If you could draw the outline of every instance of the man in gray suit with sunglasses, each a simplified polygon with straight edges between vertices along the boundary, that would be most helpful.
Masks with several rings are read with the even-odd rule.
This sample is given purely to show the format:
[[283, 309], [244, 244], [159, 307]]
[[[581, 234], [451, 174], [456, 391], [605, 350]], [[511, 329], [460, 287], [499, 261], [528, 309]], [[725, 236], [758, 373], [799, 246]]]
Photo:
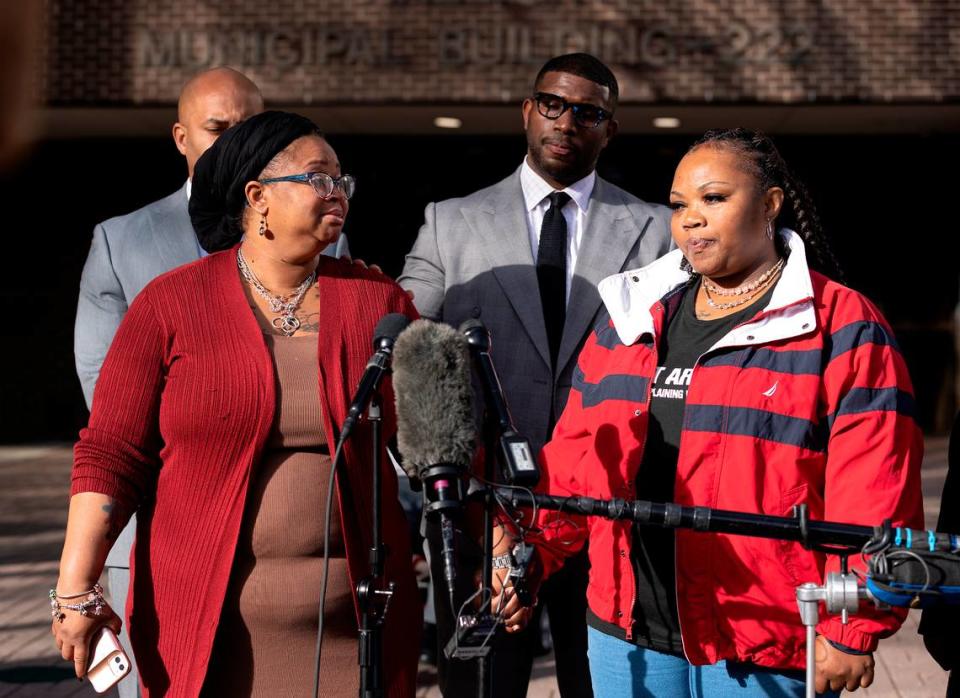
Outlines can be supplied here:
[[[204, 256], [187, 212], [194, 164], [224, 130], [264, 110], [263, 100], [258, 87], [244, 75], [234, 70], [220, 67], [202, 72], [190, 79], [183, 87], [178, 101], [178, 119], [172, 128], [175, 146], [186, 159], [188, 179], [176, 192], [129, 214], [104, 221], [95, 227], [91, 246], [82, 274], [75, 330], [75, 360], [87, 407], [91, 407], [101, 366], [117, 329], [134, 297], [154, 278], [174, 268]], [[129, 583], [129, 562], [136, 526], [135, 515], [115, 542], [105, 563], [110, 601], [119, 615], [123, 616]], [[126, 678], [117, 685], [122, 698], [132, 698], [139, 694], [134, 662], [133, 677]], [[324, 254], [340, 257], [349, 255], [345, 236], [341, 234], [340, 239], [325, 250]], [[134, 657], [124, 628], [120, 638], [132, 662]]]
[[[523, 102], [522, 112], [528, 147], [524, 163], [505, 180], [463, 198], [428, 204], [422, 227], [399, 280], [423, 316], [456, 326], [470, 318], [480, 319], [492, 333], [492, 355], [518, 431], [528, 438], [535, 452], [543, 446], [567, 400], [577, 356], [595, 321], [601, 304], [596, 285], [603, 277], [650, 263], [671, 249], [670, 212], [665, 206], [647, 204], [596, 175], [596, 160], [618, 129], [613, 117], [618, 99], [618, 83], [609, 68], [588, 54], [569, 54], [550, 59], [537, 75], [532, 96]], [[592, 696], [586, 653], [586, 560], [579, 554], [539, 592], [550, 616], [559, 686], [563, 698]], [[442, 648], [453, 632], [453, 613], [439, 600], [447, 598], [434, 527], [428, 521], [436, 589], [441, 688], [445, 696], [476, 695], [476, 668], [473, 662], [444, 661]], [[499, 696], [525, 696], [532, 660], [531, 628], [520, 633], [500, 634], [494, 645], [493, 692]], [[467, 541], [459, 572], [465, 587], [458, 590], [458, 605], [474, 589], [467, 568], [477, 563], [479, 552]]]

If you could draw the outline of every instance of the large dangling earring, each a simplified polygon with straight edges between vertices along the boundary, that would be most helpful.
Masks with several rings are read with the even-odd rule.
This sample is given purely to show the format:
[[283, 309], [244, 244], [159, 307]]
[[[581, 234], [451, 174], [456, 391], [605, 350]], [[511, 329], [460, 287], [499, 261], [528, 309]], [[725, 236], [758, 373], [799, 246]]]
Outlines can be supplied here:
[[769, 240], [774, 240], [774, 232], [773, 219], [767, 221], [766, 234]]
[[267, 225], [266, 215], [262, 213], [262, 217], [259, 226], [258, 234], [262, 237], [266, 235]]
[[693, 274], [693, 270], [692, 266], [688, 260], [685, 256], [683, 256], [679, 266], [680, 270]]

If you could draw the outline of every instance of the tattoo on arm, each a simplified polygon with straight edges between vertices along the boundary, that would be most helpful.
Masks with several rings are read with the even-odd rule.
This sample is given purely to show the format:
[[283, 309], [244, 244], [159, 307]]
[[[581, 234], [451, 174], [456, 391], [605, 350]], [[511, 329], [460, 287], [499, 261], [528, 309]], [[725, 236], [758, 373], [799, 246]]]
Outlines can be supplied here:
[[111, 499], [101, 507], [107, 516], [106, 522], [107, 526], [106, 539], [112, 543], [119, 537], [124, 525], [121, 509], [117, 504], [115, 500]]

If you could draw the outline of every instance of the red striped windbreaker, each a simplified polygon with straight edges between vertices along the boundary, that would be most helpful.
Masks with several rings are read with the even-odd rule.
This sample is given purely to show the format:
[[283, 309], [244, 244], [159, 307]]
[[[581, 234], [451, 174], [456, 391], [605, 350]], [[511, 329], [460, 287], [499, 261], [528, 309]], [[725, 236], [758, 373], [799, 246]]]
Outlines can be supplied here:
[[[784, 229], [791, 254], [767, 308], [750, 322], [737, 326], [697, 361], [688, 390], [675, 482], [676, 503], [771, 515], [790, 515], [793, 505], [807, 503], [812, 518], [872, 526], [892, 517], [895, 524], [923, 527], [919, 468], [922, 456], [922, 437], [914, 418], [914, 399], [906, 366], [884, 317], [865, 297], [808, 269], [800, 236]], [[687, 274], [679, 270], [680, 252], [676, 250], [643, 269], [608, 277], [599, 286], [606, 310], [583, 348], [567, 406], [541, 456], [544, 472], [542, 488], [554, 494], [633, 498], [647, 430], [651, 383], [657, 364], [655, 340], [679, 304]], [[839, 562], [790, 542], [679, 530], [676, 534], [676, 587], [684, 653], [694, 665], [730, 659], [781, 668], [801, 668], [805, 662], [804, 639], [794, 588], [805, 581], [821, 582], [826, 568], [835, 569]], [[545, 511], [538, 520], [544, 530], [541, 551], [548, 574], [589, 537], [590, 577], [587, 600], [596, 615], [623, 628], [630, 638], [636, 584], [630, 559], [632, 538], [630, 522], [564, 517]], [[905, 613], [879, 612], [865, 607], [844, 626], [836, 616], [822, 620], [817, 630], [830, 639], [859, 650], [874, 650], [878, 639], [896, 631]], [[860, 568], [860, 559], [850, 559], [851, 568]]]

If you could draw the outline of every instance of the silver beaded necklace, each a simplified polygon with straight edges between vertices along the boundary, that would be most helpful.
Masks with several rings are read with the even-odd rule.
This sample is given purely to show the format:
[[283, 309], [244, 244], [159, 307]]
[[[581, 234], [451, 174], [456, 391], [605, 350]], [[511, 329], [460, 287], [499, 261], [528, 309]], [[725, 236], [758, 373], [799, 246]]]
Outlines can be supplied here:
[[271, 311], [280, 315], [272, 320], [272, 325], [286, 336], [292, 336], [299, 328], [301, 323], [294, 313], [301, 303], [304, 296], [316, 278], [316, 270], [310, 273], [290, 296], [276, 296], [270, 293], [257, 278], [248, 265], [241, 250], [237, 250], [237, 264], [242, 276], [260, 296], [266, 300]]

